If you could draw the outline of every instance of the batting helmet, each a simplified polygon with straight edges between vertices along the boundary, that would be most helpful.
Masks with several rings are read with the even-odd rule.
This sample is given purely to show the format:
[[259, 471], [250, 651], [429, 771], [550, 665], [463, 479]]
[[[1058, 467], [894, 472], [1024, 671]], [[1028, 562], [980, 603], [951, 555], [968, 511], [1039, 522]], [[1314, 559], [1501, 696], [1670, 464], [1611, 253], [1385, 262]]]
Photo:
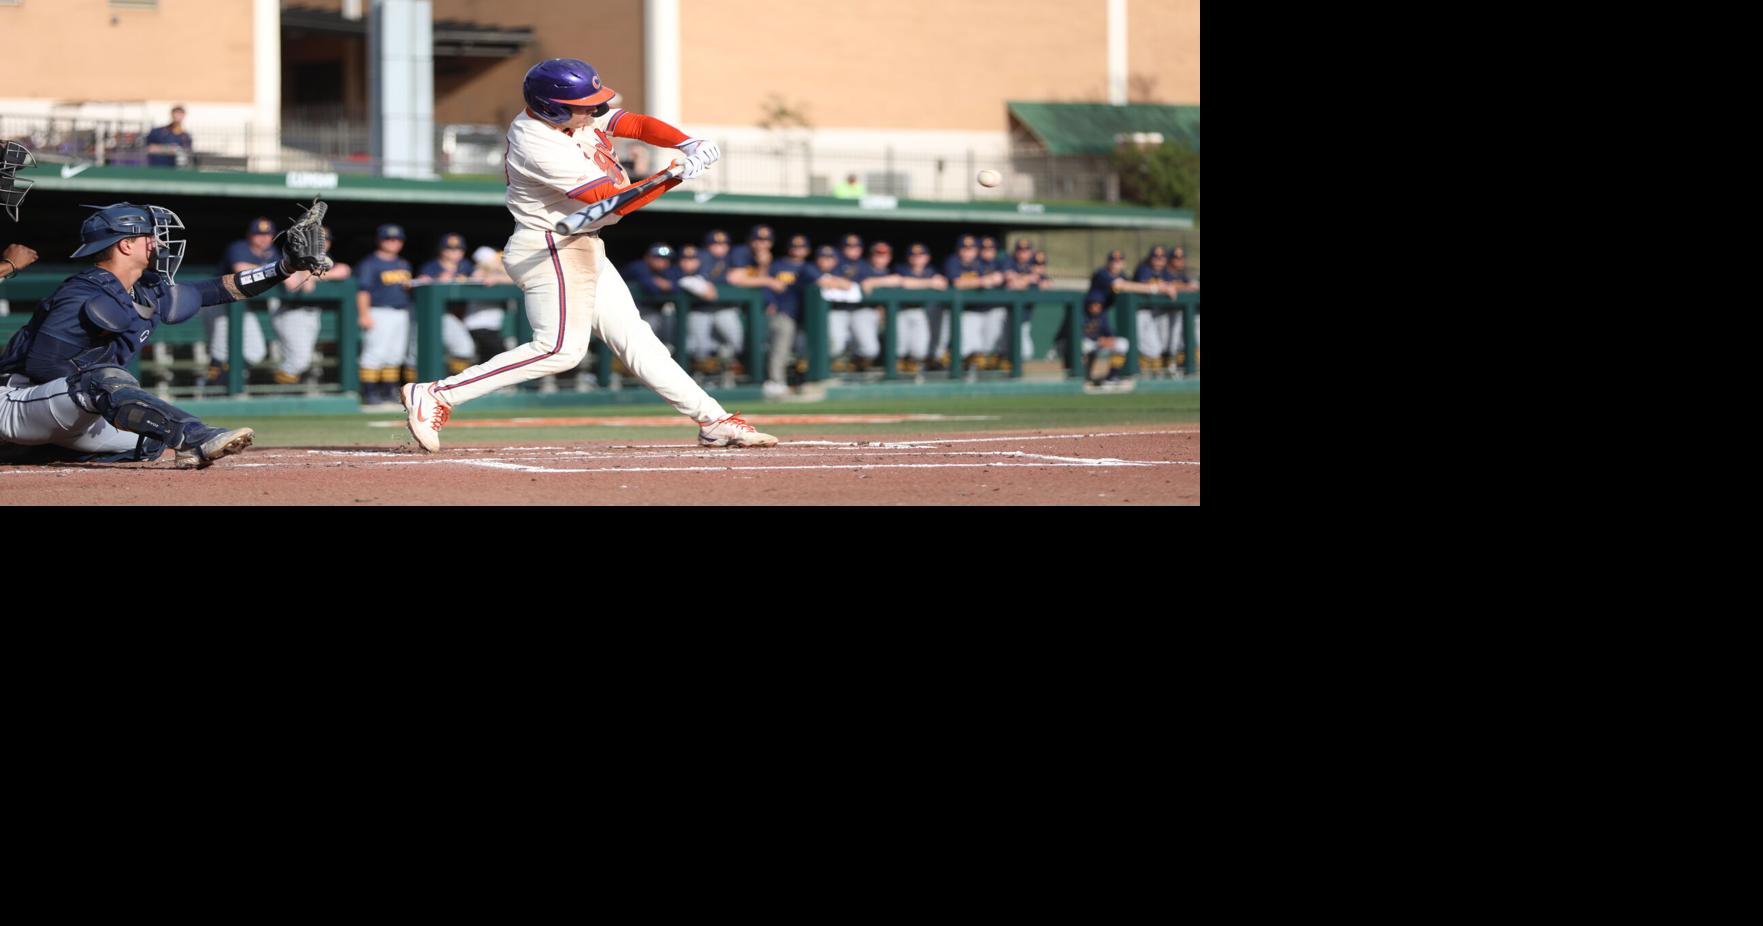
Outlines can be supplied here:
[[616, 95], [614, 90], [603, 85], [596, 70], [584, 61], [570, 58], [555, 58], [543, 61], [529, 69], [523, 83], [523, 94], [527, 105], [535, 115], [553, 124], [565, 124], [572, 115], [570, 106], [602, 106]]

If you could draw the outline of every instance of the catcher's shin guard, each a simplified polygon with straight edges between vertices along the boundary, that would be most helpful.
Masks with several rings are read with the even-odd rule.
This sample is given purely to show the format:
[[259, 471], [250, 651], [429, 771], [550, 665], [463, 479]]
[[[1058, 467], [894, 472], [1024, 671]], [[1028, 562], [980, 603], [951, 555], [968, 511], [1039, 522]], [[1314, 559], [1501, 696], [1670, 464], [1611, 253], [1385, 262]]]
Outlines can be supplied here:
[[[120, 366], [108, 365], [88, 369], [69, 378], [70, 390], [76, 403], [85, 411], [100, 415], [118, 429], [139, 434], [173, 450], [182, 450], [199, 440], [207, 429], [199, 419], [142, 389], [133, 376]], [[143, 442], [142, 451], [147, 450], [147, 442]]]

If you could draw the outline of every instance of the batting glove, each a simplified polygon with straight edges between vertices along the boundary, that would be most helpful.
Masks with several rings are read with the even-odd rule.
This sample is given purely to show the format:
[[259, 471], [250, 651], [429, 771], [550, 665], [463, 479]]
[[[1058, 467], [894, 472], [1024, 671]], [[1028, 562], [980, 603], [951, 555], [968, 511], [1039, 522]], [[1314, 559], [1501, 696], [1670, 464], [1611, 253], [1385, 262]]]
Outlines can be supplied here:
[[714, 142], [698, 139], [687, 139], [678, 146], [678, 150], [690, 157], [705, 156], [704, 166], [707, 167], [720, 159], [720, 149]]
[[707, 172], [710, 165], [710, 160], [705, 158], [702, 153], [688, 157], [684, 163], [684, 171], [681, 179], [688, 180], [693, 179]]

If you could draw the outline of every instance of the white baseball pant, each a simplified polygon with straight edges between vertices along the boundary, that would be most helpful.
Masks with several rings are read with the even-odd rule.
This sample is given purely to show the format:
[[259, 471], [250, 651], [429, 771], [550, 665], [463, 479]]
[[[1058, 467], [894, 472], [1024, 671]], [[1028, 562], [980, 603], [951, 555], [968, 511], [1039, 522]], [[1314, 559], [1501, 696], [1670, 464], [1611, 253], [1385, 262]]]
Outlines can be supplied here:
[[526, 312], [533, 331], [533, 340], [439, 382], [434, 391], [453, 407], [507, 386], [572, 369], [586, 358], [592, 336], [598, 336], [639, 380], [692, 420], [704, 425], [725, 418], [728, 413], [681, 369], [641, 317], [625, 283], [605, 256], [604, 244], [596, 233], [558, 238], [555, 234], [521, 227], [508, 240], [504, 254], [504, 266], [523, 291]]
[[401, 367], [407, 348], [410, 329], [410, 308], [370, 307], [372, 327], [363, 332], [359, 365], [364, 370], [396, 370]]
[[855, 343], [854, 354], [859, 357], [873, 359], [880, 356], [880, 310], [873, 308], [857, 308], [853, 309], [835, 309], [828, 312], [829, 356], [836, 357], [844, 353], [854, 339]]
[[714, 310], [694, 310], [688, 313], [687, 322], [688, 352], [695, 359], [701, 359], [716, 354], [732, 356], [744, 348], [744, 326], [740, 310], [733, 308], [719, 308]]
[[1161, 357], [1169, 344], [1169, 322], [1170, 314], [1166, 311], [1155, 311], [1148, 309], [1138, 309], [1137, 314], [1137, 326], [1140, 356], [1146, 358]]
[[315, 306], [283, 307], [271, 315], [271, 324], [276, 334], [281, 356], [277, 369], [283, 378], [296, 381], [311, 368], [313, 354], [320, 330], [321, 310]]
[[[223, 364], [228, 363], [230, 351], [229, 324], [227, 305], [203, 307], [200, 315], [208, 333], [209, 353], [214, 363]], [[253, 312], [246, 310], [244, 319], [243, 348], [247, 365], [254, 365], [262, 361], [267, 354], [267, 346], [260, 326]]]
[[[441, 315], [441, 337], [444, 353], [449, 358], [470, 361], [476, 359], [476, 348], [470, 333], [463, 320], [444, 310]], [[416, 369], [419, 338], [419, 325], [412, 323], [409, 327], [409, 336], [403, 364], [407, 368]]]
[[929, 358], [931, 345], [931, 330], [926, 310], [922, 307], [901, 309], [896, 315], [897, 333], [897, 355], [901, 357], [910, 357], [921, 361]]
[[57, 379], [45, 384], [33, 386], [23, 376], [10, 376], [0, 381], [0, 443], [31, 445], [51, 444], [84, 453], [118, 453], [135, 449], [141, 435], [115, 428], [99, 414], [87, 412], [79, 407], [69, 393], [68, 379]]

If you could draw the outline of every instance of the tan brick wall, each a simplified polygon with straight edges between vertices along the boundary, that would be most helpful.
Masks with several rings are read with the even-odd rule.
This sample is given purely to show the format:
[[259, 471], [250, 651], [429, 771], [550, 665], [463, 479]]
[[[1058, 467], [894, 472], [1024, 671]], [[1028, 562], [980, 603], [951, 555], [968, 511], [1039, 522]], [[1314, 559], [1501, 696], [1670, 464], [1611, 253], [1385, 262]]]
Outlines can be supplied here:
[[10, 98], [41, 98], [61, 102], [181, 99], [249, 103], [253, 95], [252, 7], [243, 0], [163, 0], [157, 10], [112, 9], [106, 0], [27, 0], [18, 6], [0, 6], [0, 37], [4, 44], [5, 79], [0, 84], [0, 95]]
[[623, 106], [641, 111], [644, 93], [643, 0], [596, 0], [591, 4], [572, 4], [555, 0], [432, 0], [435, 20], [462, 20], [488, 25], [532, 28], [536, 42], [523, 53], [456, 79], [436, 79], [435, 117], [437, 123], [460, 122], [506, 123], [523, 108], [520, 86], [526, 70], [545, 58], [568, 57], [583, 59], [596, 68], [605, 83], [621, 93]]
[[[1006, 100], [1107, 101], [1107, 0], [852, 0], [823, 6], [778, 0], [681, 0], [683, 120], [696, 124], [750, 125], [760, 121], [770, 94], [803, 111], [813, 126], [847, 128], [891, 126], [919, 130], [1003, 131]], [[1156, 102], [1198, 102], [1198, 0], [1137, 0], [1129, 6], [1129, 69], [1156, 85]], [[1142, 59], [1131, 53], [1133, 42], [1144, 43]]]

